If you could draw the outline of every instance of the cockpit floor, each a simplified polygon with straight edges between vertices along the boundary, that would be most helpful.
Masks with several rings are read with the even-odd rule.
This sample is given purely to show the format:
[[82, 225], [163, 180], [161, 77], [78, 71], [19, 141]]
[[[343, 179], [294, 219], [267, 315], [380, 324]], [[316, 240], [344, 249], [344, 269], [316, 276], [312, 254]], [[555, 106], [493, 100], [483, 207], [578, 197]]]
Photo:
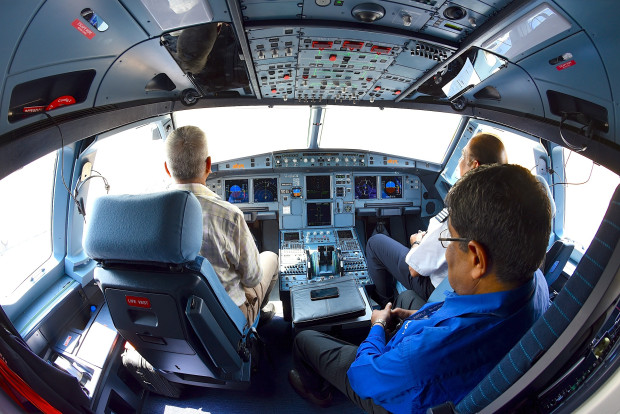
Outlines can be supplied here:
[[[152, 394], [147, 397], [143, 407], [142, 413], [163, 413], [167, 414], [180, 413], [208, 413], [215, 414], [248, 413], [298, 414], [307, 413], [336, 414], [358, 414], [363, 412], [339, 392], [335, 392], [332, 405], [327, 408], [318, 407], [300, 397], [290, 386], [287, 379], [288, 372], [292, 367], [292, 330], [290, 322], [286, 322], [281, 316], [275, 316], [273, 320], [258, 330], [260, 336], [265, 341], [267, 350], [261, 359], [258, 371], [253, 373], [250, 387], [244, 391], [238, 391], [191, 387], [185, 390], [180, 399], [174, 399]], [[343, 338], [353, 342], [354, 338]]]

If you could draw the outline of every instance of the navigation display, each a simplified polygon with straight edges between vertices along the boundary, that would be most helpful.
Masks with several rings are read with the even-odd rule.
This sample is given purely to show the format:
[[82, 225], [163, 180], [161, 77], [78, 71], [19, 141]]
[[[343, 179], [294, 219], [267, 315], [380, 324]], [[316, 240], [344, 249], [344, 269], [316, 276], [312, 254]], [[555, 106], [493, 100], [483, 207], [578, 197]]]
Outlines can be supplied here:
[[381, 176], [381, 191], [383, 199], [392, 198], [402, 198], [402, 177], [398, 176], [389, 177]]
[[310, 200], [317, 199], [331, 199], [330, 178], [332, 178], [328, 175], [322, 175], [320, 176], [306, 176], [306, 198]]
[[377, 199], [377, 176], [357, 176], [354, 178], [355, 192], [355, 199]]
[[245, 203], [249, 202], [248, 181], [247, 179], [243, 179], [239, 180], [225, 180], [225, 196], [227, 201], [231, 203]]
[[277, 201], [277, 178], [255, 178], [253, 181], [253, 186], [254, 202], [273, 202]]
[[307, 223], [308, 227], [319, 226], [331, 226], [332, 223], [331, 218], [331, 203], [325, 202], [323, 203], [307, 203]]

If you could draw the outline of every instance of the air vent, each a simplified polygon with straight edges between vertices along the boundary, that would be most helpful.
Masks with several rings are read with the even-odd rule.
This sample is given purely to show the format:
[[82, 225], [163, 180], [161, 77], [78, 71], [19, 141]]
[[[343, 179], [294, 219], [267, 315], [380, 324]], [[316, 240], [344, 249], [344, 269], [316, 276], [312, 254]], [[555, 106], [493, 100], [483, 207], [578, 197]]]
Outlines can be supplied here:
[[416, 42], [416, 44], [411, 51], [411, 55], [421, 57], [439, 62], [445, 61], [452, 53], [447, 50], [421, 42]]

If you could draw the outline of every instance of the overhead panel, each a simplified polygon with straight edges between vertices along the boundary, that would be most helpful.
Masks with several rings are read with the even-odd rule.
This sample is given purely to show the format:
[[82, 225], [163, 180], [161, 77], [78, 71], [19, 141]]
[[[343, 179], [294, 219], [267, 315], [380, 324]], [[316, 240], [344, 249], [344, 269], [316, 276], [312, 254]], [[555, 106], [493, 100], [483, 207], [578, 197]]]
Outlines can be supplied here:
[[246, 32], [261, 91], [262, 97], [288, 100], [293, 99], [308, 101], [339, 100], [344, 101], [369, 100], [393, 100], [427, 70], [447, 58], [453, 53], [452, 49], [421, 41], [413, 41], [408, 37], [386, 34], [368, 33], [362, 30], [332, 29], [328, 32], [333, 36], [325, 37], [326, 27], [302, 27], [297, 28], [285, 27], [248, 28]]

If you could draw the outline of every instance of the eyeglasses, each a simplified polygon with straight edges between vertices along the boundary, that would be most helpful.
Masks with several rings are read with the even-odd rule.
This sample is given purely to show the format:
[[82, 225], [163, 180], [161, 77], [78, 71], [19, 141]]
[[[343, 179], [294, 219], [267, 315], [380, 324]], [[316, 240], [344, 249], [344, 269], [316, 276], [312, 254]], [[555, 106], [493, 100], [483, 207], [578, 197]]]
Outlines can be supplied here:
[[471, 240], [467, 238], [455, 238], [451, 237], [451, 234], [448, 228], [446, 228], [440, 233], [440, 237], [438, 239], [441, 243], [444, 248], [447, 248], [450, 242], [454, 241], [467, 242]]

